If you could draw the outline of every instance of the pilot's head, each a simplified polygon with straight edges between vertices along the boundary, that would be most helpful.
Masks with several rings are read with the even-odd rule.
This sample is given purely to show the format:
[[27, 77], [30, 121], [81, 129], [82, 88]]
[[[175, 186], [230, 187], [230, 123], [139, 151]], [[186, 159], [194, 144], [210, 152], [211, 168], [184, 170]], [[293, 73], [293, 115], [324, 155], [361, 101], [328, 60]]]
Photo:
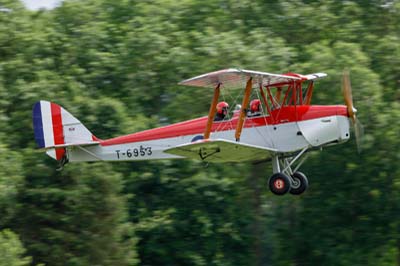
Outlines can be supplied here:
[[250, 111], [253, 113], [257, 112], [261, 112], [261, 101], [259, 99], [255, 99], [251, 101], [250, 104]]
[[219, 102], [217, 105], [217, 114], [219, 115], [226, 116], [228, 112], [229, 106], [229, 104], [223, 101], [224, 102]]

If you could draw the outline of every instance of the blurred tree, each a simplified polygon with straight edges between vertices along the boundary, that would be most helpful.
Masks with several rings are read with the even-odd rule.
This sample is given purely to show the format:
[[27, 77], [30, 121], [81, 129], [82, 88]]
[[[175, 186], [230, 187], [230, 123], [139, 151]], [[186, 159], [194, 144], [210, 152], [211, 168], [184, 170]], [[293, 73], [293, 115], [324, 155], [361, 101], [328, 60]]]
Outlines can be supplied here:
[[[109, 166], [104, 164], [77, 165], [69, 167], [61, 173], [57, 172], [42, 164], [36, 159], [25, 160], [25, 167], [30, 174], [26, 176], [26, 183], [20, 192], [19, 200], [20, 208], [13, 225], [20, 234], [33, 258], [34, 263], [44, 263], [48, 265], [133, 265], [137, 263], [134, 237], [131, 224], [127, 222], [124, 210], [124, 197], [119, 195], [121, 188], [121, 177], [111, 171]], [[52, 178], [45, 177], [51, 175]]]
[[25, 250], [17, 235], [9, 230], [2, 230], [0, 233], [0, 266], [26, 266], [30, 265], [31, 259], [32, 258], [24, 256]]
[[[350, 265], [400, 265], [399, 184], [399, 104], [399, 3], [395, 1], [249, 1], [155, 1], [66, 0], [55, 10], [27, 11], [19, 1], [0, 1], [0, 190], [1, 228], [9, 227], [18, 233], [34, 263], [43, 262], [49, 265], [134, 265], [140, 262], [144, 265]], [[170, 161], [153, 163], [89, 164], [68, 165], [62, 173], [54, 172], [55, 162], [35, 152], [31, 129], [31, 109], [34, 102], [43, 99], [54, 101], [64, 106], [101, 139], [207, 114], [211, 95], [203, 90], [179, 87], [175, 83], [192, 76], [226, 67], [239, 67], [271, 72], [325, 72], [330, 75], [318, 84], [313, 99], [314, 104], [342, 103], [340, 84], [342, 70], [347, 67], [351, 72], [354, 100], [366, 132], [361, 157], [355, 153], [355, 142], [328, 149], [322, 153], [313, 153], [303, 169], [310, 177], [311, 189], [302, 197], [275, 197], [266, 192], [266, 180], [272, 170], [267, 165], [211, 165], [207, 168], [190, 161]], [[232, 105], [237, 100], [235, 95], [223, 94]]]
[[242, 194], [246, 188], [244, 176], [246, 172], [233, 165], [230, 170], [210, 165], [206, 170], [202, 170], [202, 165], [184, 162], [164, 162], [165, 170], [160, 171], [152, 164], [135, 164], [137, 172], [132, 174], [127, 181], [126, 190], [134, 194], [130, 202], [130, 217], [135, 224], [139, 239], [139, 251], [142, 264], [155, 265], [159, 264], [172, 265], [180, 264], [189, 265], [227, 265], [246, 264], [248, 260], [252, 256], [250, 243], [252, 238], [250, 228], [252, 221], [250, 217], [249, 200]]

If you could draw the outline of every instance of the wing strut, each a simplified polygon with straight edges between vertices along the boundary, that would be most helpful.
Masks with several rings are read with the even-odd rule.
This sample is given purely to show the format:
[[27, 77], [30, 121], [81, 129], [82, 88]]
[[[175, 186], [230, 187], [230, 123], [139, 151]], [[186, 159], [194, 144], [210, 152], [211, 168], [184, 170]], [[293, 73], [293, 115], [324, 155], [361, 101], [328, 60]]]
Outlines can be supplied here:
[[208, 119], [206, 129], [204, 133], [204, 139], [209, 139], [212, 126], [215, 115], [217, 105], [220, 92], [220, 84], [219, 82], [215, 89], [214, 94], [211, 105], [209, 111]]
[[260, 93], [264, 102], [265, 107], [266, 106], [268, 114], [271, 116], [272, 120], [273, 120], [273, 119], [270, 107], [269, 106], [265, 93], [264, 93], [262, 85], [260, 83]]
[[306, 95], [305, 104], [305, 105], [309, 105], [311, 104], [311, 100], [313, 91], [313, 83], [315, 82], [311, 81], [308, 86]]
[[238, 122], [236, 129], [235, 135], [236, 141], [240, 141], [240, 138], [242, 130], [246, 115], [246, 110], [249, 103], [250, 95], [252, 87], [252, 77], [250, 77], [246, 85], [244, 96], [241, 107], [240, 114]]

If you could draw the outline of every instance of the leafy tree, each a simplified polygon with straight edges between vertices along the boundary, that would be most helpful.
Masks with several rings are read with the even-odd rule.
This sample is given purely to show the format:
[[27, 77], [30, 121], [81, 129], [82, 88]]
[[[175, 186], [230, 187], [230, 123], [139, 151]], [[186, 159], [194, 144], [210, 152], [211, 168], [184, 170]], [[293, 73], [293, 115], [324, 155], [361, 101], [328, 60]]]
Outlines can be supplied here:
[[[136, 264], [189, 265], [399, 265], [399, 197], [398, 134], [399, 26], [399, 3], [395, 1], [248, 1], [153, 1], [67, 0], [54, 10], [27, 11], [20, 1], [0, 1], [0, 79], [0, 226], [17, 232], [33, 262], [51, 265], [132, 265]], [[32, 136], [31, 107], [40, 98], [61, 104], [85, 124], [98, 137], [105, 138], [205, 115], [209, 107], [210, 93], [203, 90], [176, 86], [181, 79], [226, 67], [237, 67], [282, 73], [290, 71], [301, 73], [326, 72], [329, 76], [316, 85], [313, 104], [341, 104], [340, 79], [344, 67], [351, 71], [354, 100], [365, 129], [362, 155], [357, 155], [353, 138], [345, 145], [329, 148], [321, 153], [312, 153], [303, 170], [310, 176], [311, 189], [301, 197], [274, 197], [266, 191], [266, 180], [272, 167], [264, 165], [204, 165], [187, 161], [176, 161], [109, 164], [102, 163], [69, 165], [60, 173], [55, 171], [56, 163], [35, 150]], [[13, 256], [24, 265], [29, 264], [14, 232], [3, 230], [0, 234], [0, 245], [19, 247]], [[224, 92], [222, 97], [233, 104], [237, 96]]]
[[25, 256], [25, 250], [17, 235], [11, 231], [7, 229], [0, 231], [0, 266], [26, 266], [30, 265], [31, 258]]
[[119, 175], [110, 171], [108, 166], [93, 164], [72, 166], [60, 173], [32, 159], [25, 163], [26, 168], [32, 170], [26, 178], [26, 184], [20, 192], [19, 201], [21, 205], [14, 225], [21, 235], [35, 263], [44, 263], [52, 265], [136, 265], [135, 240], [131, 225], [126, 220], [124, 209], [124, 197], [118, 194], [121, 188], [121, 181]]

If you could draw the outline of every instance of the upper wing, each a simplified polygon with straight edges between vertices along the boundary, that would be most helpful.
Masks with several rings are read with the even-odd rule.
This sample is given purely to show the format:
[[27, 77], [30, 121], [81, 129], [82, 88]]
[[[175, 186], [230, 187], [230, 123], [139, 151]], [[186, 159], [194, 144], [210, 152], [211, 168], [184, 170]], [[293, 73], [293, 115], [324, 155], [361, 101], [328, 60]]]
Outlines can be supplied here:
[[303, 76], [308, 80], [314, 80], [319, 78], [323, 78], [327, 76], [327, 74], [325, 73], [312, 73], [314, 74], [310, 74]]
[[231, 162], [254, 161], [264, 160], [270, 158], [272, 153], [278, 150], [263, 147], [246, 144], [224, 140], [217, 139], [215, 140], [205, 140], [181, 145], [165, 150], [164, 152], [189, 158], [201, 160], [208, 162]]
[[266, 86], [283, 85], [288, 84], [294, 81], [310, 80], [326, 76], [326, 73], [318, 73], [314, 74], [306, 75], [305, 76], [293, 73], [284, 74], [284, 75], [279, 74], [275, 74], [250, 70], [230, 68], [231, 69], [226, 69], [208, 73], [185, 80], [179, 83], [181, 85], [201, 87], [205, 87], [214, 88], [219, 84], [225, 88], [237, 89], [238, 88], [244, 88], [249, 78], [252, 77], [253, 79], [253, 87]]

